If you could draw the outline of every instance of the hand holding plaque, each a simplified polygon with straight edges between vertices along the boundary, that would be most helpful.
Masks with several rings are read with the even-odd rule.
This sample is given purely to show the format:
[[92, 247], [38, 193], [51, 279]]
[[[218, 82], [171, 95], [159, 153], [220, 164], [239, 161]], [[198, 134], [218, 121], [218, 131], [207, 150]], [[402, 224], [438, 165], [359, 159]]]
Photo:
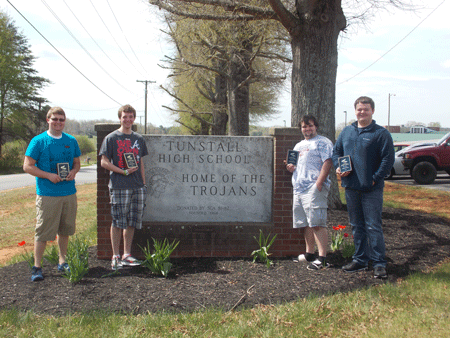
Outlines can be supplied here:
[[341, 173], [349, 172], [352, 171], [352, 167], [351, 162], [350, 155], [346, 155], [338, 158], [339, 164], [339, 168]]
[[298, 159], [299, 153], [298, 151], [292, 150], [288, 150], [287, 155], [286, 161], [286, 165], [289, 164], [293, 164], [291, 165], [297, 166]]
[[135, 168], [138, 167], [136, 159], [134, 153], [130, 153], [132, 152], [128, 153], [124, 153], [123, 155], [125, 163], [127, 167], [127, 169]]
[[62, 180], [66, 180], [67, 176], [69, 175], [70, 169], [69, 163], [65, 162], [67, 163], [57, 163], [57, 169], [58, 175]]

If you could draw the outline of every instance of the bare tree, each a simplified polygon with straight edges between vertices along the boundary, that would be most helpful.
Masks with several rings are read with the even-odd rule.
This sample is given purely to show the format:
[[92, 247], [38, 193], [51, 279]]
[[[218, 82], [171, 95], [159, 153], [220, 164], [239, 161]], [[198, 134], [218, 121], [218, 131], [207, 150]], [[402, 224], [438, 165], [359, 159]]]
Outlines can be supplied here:
[[[193, 19], [223, 21], [276, 20], [284, 26], [290, 37], [293, 63], [292, 68], [291, 99], [291, 125], [296, 126], [304, 114], [314, 114], [320, 120], [322, 133], [335, 142], [335, 96], [337, 65], [337, 42], [339, 35], [347, 26], [347, 19], [344, 13], [342, 0], [195, 0], [149, 0], [149, 3], [172, 13]], [[377, 9], [389, 6], [403, 7], [402, 0], [370, 0], [362, 1], [350, 0], [344, 3], [350, 9], [354, 9], [352, 18], [361, 20]], [[330, 194], [329, 205], [333, 208], [341, 205], [335, 177]]]
[[[176, 56], [165, 57], [172, 72], [174, 86], [171, 90], [164, 88], [177, 101], [177, 108], [171, 109], [181, 117], [176, 121], [195, 134], [208, 132], [209, 127], [213, 135], [224, 135], [229, 121], [229, 135], [249, 135], [249, 115], [258, 118], [267, 117], [277, 112], [276, 107], [277, 99], [282, 83], [286, 78], [286, 63], [292, 61], [288, 58], [287, 37], [282, 26], [276, 21], [269, 25], [258, 22], [247, 22], [235, 21], [225, 22], [203, 21], [181, 18], [176, 15], [170, 15], [165, 17], [169, 28], [167, 34], [176, 47]], [[280, 38], [279, 34], [284, 34], [284, 40]], [[185, 117], [192, 117], [189, 122]], [[274, 25], [279, 27], [272, 29]]]

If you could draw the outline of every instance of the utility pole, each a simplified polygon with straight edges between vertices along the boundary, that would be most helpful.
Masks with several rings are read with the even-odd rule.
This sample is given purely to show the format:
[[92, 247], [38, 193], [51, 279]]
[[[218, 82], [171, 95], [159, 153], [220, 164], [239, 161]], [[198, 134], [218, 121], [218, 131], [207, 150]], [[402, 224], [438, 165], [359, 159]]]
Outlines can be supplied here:
[[388, 130], [390, 133], [390, 100], [391, 96], [397, 96], [394, 94], [389, 93], [388, 96]]
[[345, 114], [345, 126], [347, 126], [347, 111], [342, 112]]
[[148, 88], [148, 83], [155, 83], [155, 81], [143, 80], [137, 80], [135, 81], [145, 83], [145, 120], [144, 118], [145, 122], [144, 134], [147, 134], [147, 95], [148, 91], [147, 86]]

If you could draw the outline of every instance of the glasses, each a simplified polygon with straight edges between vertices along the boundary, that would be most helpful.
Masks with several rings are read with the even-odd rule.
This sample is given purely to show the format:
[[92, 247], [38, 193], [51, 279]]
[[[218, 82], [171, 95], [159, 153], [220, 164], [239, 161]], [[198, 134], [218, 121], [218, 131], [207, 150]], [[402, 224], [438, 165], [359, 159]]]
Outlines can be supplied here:
[[57, 121], [61, 122], [65, 122], [65, 119], [61, 118], [57, 119], [59, 118], [51, 118], [52, 121], [57, 122]]

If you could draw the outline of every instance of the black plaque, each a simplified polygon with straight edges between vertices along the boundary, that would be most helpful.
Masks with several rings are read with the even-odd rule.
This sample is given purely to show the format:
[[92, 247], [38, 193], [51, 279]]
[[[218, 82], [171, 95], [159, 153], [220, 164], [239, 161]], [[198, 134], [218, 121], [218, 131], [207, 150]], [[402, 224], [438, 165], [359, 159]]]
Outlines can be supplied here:
[[338, 162], [339, 160], [339, 164], [340, 172], [342, 173], [352, 171], [352, 167], [351, 162], [350, 155], [346, 155], [346, 156], [339, 157]]
[[67, 176], [69, 175], [70, 169], [69, 163], [65, 162], [67, 163], [57, 163], [57, 171], [59, 176], [62, 180], [66, 180]]
[[123, 154], [125, 163], [128, 169], [138, 167], [136, 159], [134, 153], [125, 153]]
[[298, 151], [292, 150], [288, 150], [287, 154], [286, 163], [287, 164], [294, 164], [292, 165], [297, 166], [298, 159], [299, 153]]

